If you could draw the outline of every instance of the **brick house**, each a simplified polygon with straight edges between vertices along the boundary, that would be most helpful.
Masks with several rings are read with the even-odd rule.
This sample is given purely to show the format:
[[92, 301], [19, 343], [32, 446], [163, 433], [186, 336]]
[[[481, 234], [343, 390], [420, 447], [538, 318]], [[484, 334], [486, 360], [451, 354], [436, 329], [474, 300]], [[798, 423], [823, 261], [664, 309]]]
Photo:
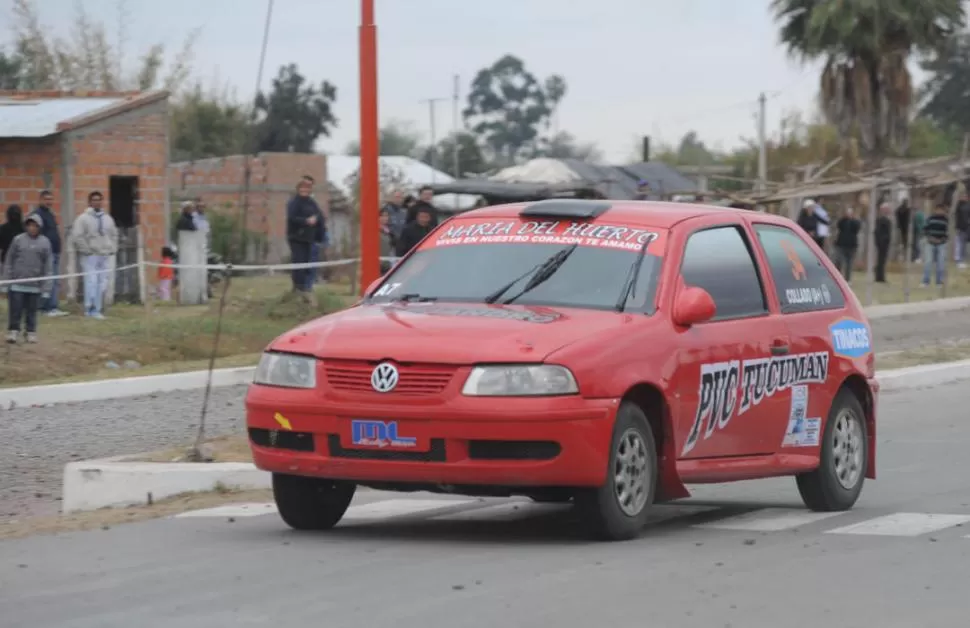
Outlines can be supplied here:
[[[248, 208], [246, 215], [246, 230], [260, 239], [258, 243], [251, 242], [245, 255], [246, 261], [253, 263], [279, 263], [288, 259], [289, 252], [286, 240], [285, 208], [290, 197], [294, 194], [297, 181], [303, 175], [311, 175], [316, 182], [314, 195], [324, 212], [330, 215], [330, 192], [327, 184], [327, 156], [317, 154], [285, 153], [260, 153], [251, 157]], [[169, 165], [168, 174], [169, 193], [174, 210], [181, 201], [202, 197], [210, 214], [216, 213], [237, 222], [242, 220], [242, 195], [244, 187], [246, 156], [236, 155], [225, 157], [175, 163]], [[334, 216], [327, 221], [332, 225]]]
[[[134, 263], [144, 254], [154, 257], [166, 241], [169, 220], [166, 169], [168, 162], [168, 93], [163, 91], [149, 92], [33, 92], [0, 90], [0, 207], [18, 203], [27, 210], [36, 206], [40, 190], [49, 189], [55, 195], [55, 210], [66, 245], [72, 221], [87, 208], [87, 195], [94, 190], [101, 191], [121, 234], [121, 246], [116, 262], [119, 266]], [[114, 294], [137, 298], [143, 295], [142, 277], [136, 272], [117, 274]], [[71, 270], [72, 258], [67, 247], [61, 265], [61, 273]]]

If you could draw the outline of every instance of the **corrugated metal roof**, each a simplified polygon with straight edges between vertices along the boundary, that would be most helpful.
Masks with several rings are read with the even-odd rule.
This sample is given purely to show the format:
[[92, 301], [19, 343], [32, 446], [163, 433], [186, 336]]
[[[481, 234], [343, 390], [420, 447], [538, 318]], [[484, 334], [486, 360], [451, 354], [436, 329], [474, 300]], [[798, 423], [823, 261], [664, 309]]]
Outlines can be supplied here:
[[94, 113], [104, 108], [116, 105], [124, 100], [123, 98], [62, 98], [27, 100], [0, 98], [0, 137], [13, 138], [39, 138], [57, 134], [57, 124]]
[[[407, 186], [415, 188], [424, 185], [431, 185], [437, 183], [451, 183], [454, 179], [446, 173], [439, 171], [420, 161], [407, 156], [381, 156], [380, 161], [386, 167], [399, 171], [404, 179]], [[348, 181], [360, 168], [360, 160], [359, 156], [333, 155], [327, 157], [328, 180], [348, 196], [352, 194]], [[477, 196], [445, 194], [436, 196], [434, 200], [436, 206], [446, 211], [455, 207], [456, 200], [460, 210], [469, 209], [477, 203]]]

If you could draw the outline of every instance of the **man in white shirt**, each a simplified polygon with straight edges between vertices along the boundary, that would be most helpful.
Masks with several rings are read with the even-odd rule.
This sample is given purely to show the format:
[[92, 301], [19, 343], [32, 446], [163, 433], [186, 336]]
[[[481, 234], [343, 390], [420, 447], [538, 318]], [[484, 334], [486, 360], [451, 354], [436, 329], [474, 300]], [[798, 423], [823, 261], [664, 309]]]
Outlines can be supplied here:
[[830, 232], [830, 221], [827, 211], [818, 203], [811, 199], [805, 201], [804, 208], [811, 208], [817, 220], [816, 230], [813, 238], [822, 250], [826, 250], [825, 247], [826, 240]]

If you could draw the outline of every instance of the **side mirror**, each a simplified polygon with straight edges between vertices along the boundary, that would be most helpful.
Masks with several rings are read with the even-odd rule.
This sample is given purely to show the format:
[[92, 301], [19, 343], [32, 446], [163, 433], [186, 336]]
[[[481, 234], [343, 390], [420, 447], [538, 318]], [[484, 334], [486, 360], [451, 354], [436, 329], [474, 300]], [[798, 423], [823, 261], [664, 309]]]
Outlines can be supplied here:
[[673, 310], [673, 322], [679, 326], [689, 327], [712, 319], [716, 313], [716, 305], [711, 295], [706, 290], [696, 287], [687, 287], [678, 293]]

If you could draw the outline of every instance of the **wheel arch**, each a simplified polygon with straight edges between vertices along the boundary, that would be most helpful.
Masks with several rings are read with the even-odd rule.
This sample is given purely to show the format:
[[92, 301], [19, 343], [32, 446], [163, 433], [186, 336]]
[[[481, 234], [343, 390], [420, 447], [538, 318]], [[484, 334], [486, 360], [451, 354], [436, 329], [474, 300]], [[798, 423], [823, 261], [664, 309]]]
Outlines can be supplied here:
[[678, 475], [676, 467], [677, 456], [672, 414], [665, 396], [660, 387], [648, 382], [639, 382], [630, 386], [622, 396], [622, 401], [636, 404], [645, 414], [653, 434], [657, 449], [659, 476], [655, 501], [659, 502], [689, 497], [690, 494]]
[[867, 466], [866, 479], [875, 479], [876, 475], [875, 465], [876, 453], [875, 398], [865, 377], [858, 373], [852, 373], [845, 378], [841, 384], [839, 390], [847, 390], [858, 400], [863, 409], [865, 417], [867, 438]]

